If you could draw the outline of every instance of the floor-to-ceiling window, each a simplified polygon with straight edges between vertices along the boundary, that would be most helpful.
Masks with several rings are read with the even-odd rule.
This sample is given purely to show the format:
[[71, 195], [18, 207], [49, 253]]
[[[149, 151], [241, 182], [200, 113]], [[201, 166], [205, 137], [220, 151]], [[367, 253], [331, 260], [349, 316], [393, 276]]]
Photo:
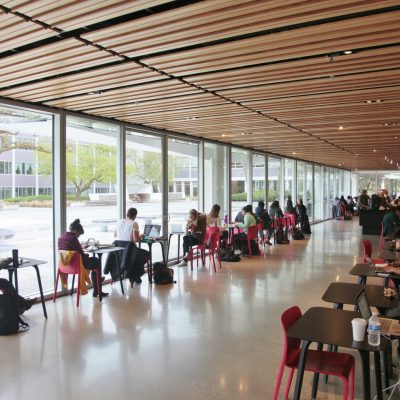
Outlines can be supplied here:
[[306, 188], [305, 179], [305, 163], [298, 160], [297, 165], [297, 198], [303, 200], [304, 205], [306, 205], [305, 186]]
[[[280, 194], [281, 186], [281, 159], [278, 158], [268, 157], [268, 205], [269, 205], [276, 200], [280, 201], [281, 193]], [[281, 207], [283, 206], [281, 203]]]
[[[175, 228], [181, 227], [185, 229], [188, 213], [190, 209], [194, 209], [198, 210], [199, 206], [199, 143], [194, 141], [187, 141], [176, 138], [168, 137], [168, 217], [170, 225], [174, 224]], [[173, 236], [170, 248], [170, 258], [177, 256], [177, 236]]]
[[228, 148], [222, 145], [206, 142], [204, 145], [204, 211], [208, 213], [213, 205], [216, 204], [220, 205], [221, 209], [220, 214], [222, 221], [224, 216], [228, 214], [228, 195], [229, 185], [227, 179], [227, 164]]
[[248, 178], [249, 160], [249, 152], [241, 149], [232, 148], [231, 153], [231, 197], [232, 201], [231, 206], [232, 214], [232, 218], [234, 218], [242, 208], [247, 204], [248, 194], [249, 190], [251, 190], [251, 182], [248, 182]]
[[259, 201], [265, 201], [265, 183], [266, 179], [265, 174], [265, 156], [257, 154], [253, 154], [253, 171], [252, 175], [253, 183], [252, 187], [253, 189], [253, 210], [257, 206]]
[[[162, 181], [163, 167], [162, 169], [161, 137], [136, 132], [129, 129], [126, 132], [126, 209], [133, 207], [138, 210], [138, 214], [137, 221], [142, 232], [146, 224], [150, 224], [163, 225], [162, 220]], [[153, 258], [156, 260], [162, 259], [160, 246], [153, 246]]]
[[324, 193], [323, 174], [322, 167], [315, 164], [314, 169], [314, 220], [319, 220], [323, 219], [323, 199]]
[[294, 160], [289, 159], [285, 159], [284, 166], [284, 187], [285, 191], [284, 195], [285, 201], [290, 197], [292, 200], [294, 206], [296, 203], [296, 195], [294, 191], [295, 184], [294, 179], [295, 175], [294, 172], [295, 164]]
[[313, 176], [313, 165], [309, 164], [306, 164], [306, 195], [305, 204], [307, 208], [307, 211], [310, 221], [314, 220], [314, 197]]
[[66, 175], [67, 207], [67, 227], [74, 219], [80, 219], [85, 231], [84, 235], [79, 239], [83, 241], [92, 238], [101, 243], [111, 243], [114, 239], [114, 234], [119, 213], [117, 207], [117, 140], [118, 126], [103, 122], [72, 116], [67, 116], [66, 139]]
[[[53, 198], [52, 163], [53, 115], [19, 108], [0, 106], [0, 246], [0, 257], [11, 256], [11, 249], [19, 249], [19, 257], [24, 257], [42, 260], [48, 263], [41, 266], [42, 281], [44, 290], [52, 290], [54, 283], [53, 246], [52, 202]], [[29, 294], [38, 291], [35, 272], [32, 268], [21, 269], [19, 275], [19, 288], [21, 294]]]

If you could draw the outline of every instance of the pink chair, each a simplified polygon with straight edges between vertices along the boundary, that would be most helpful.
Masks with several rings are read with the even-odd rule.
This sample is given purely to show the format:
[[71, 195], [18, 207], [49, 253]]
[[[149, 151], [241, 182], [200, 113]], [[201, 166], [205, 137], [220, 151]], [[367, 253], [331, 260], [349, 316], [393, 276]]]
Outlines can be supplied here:
[[[60, 274], [61, 273], [68, 275], [78, 275], [77, 296], [77, 307], [79, 307], [80, 299], [80, 291], [81, 273], [81, 269], [80, 267], [82, 262], [80, 252], [74, 252], [71, 259], [69, 264], [66, 265], [59, 262], [58, 267], [53, 298], [53, 302], [55, 302], [57, 297], [57, 290]], [[96, 275], [96, 279], [98, 288], [97, 292], [100, 293], [98, 270], [93, 270]], [[72, 295], [72, 290], [71, 293]]]
[[363, 250], [362, 263], [369, 263], [369, 261], [370, 259], [372, 263], [376, 264], [380, 264], [384, 263], [384, 260], [382, 259], [372, 259], [372, 245], [370, 240], [363, 240]]
[[206, 243], [209, 238], [210, 233], [209, 232], [209, 228], [207, 228], [205, 236], [203, 242], [197, 245], [192, 245], [189, 249], [188, 259], [190, 259], [191, 266], [191, 270], [193, 270], [193, 260], [195, 256], [194, 254], [196, 251], [196, 256], [197, 266], [198, 268], [198, 260], [200, 255], [202, 261], [203, 267], [205, 264], [205, 259]]
[[[235, 238], [234, 236], [234, 242], [237, 240], [247, 241], [249, 252], [249, 256], [252, 257], [251, 242], [251, 240], [254, 240], [257, 244], [258, 251], [259, 255], [261, 255], [261, 251], [258, 244], [258, 227], [259, 226], [255, 225], [253, 226], [249, 226], [247, 229], [247, 233], [246, 238]], [[236, 248], [235, 243], [234, 244], [234, 248]]]
[[[311, 372], [340, 377], [343, 381], [343, 400], [347, 400], [348, 396], [348, 387], [350, 382], [350, 400], [354, 400], [354, 381], [355, 363], [354, 359], [351, 355], [343, 353], [338, 353], [315, 350], [308, 350], [307, 354], [305, 370]], [[294, 339], [287, 336], [287, 331], [302, 315], [299, 307], [295, 306], [285, 311], [281, 317], [281, 321], [284, 332], [284, 351], [278, 375], [273, 399], [278, 400], [281, 383], [285, 367], [290, 368], [288, 380], [285, 392], [284, 399], [287, 400], [294, 372], [298, 367], [300, 352], [300, 340]]]
[[215, 273], [216, 271], [217, 273], [216, 269], [215, 256], [216, 256], [219, 263], [220, 270], [222, 268], [221, 264], [220, 247], [221, 236], [221, 232], [219, 228], [215, 228], [210, 232], [209, 245], [209, 251], [210, 267], [211, 265], [211, 260], [212, 260]]

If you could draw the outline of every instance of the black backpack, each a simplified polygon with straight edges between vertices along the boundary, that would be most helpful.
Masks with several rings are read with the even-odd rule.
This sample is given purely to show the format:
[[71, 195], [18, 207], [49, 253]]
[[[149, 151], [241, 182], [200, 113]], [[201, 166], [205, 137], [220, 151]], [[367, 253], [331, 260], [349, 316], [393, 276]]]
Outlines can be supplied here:
[[287, 236], [287, 232], [285, 232], [282, 226], [279, 226], [276, 231], [275, 234], [276, 243], [279, 244], [289, 244], [289, 241]]
[[301, 231], [301, 230], [296, 227], [294, 227], [291, 235], [293, 240], [300, 240], [304, 239], [304, 235]]
[[225, 254], [221, 256], [221, 261], [228, 262], [239, 262], [241, 261], [241, 257], [239, 255], [235, 255], [233, 251], [231, 250], [227, 250]]
[[7, 335], [12, 334], [29, 329], [29, 325], [23, 321], [19, 315], [18, 311], [18, 307], [13, 297], [3, 289], [4, 293], [0, 297], [0, 335]]
[[156, 284], [162, 285], [176, 283], [173, 278], [174, 274], [174, 270], [170, 268], [169, 268], [164, 264], [160, 262], [157, 262], [153, 264], [153, 272], [155, 285]]

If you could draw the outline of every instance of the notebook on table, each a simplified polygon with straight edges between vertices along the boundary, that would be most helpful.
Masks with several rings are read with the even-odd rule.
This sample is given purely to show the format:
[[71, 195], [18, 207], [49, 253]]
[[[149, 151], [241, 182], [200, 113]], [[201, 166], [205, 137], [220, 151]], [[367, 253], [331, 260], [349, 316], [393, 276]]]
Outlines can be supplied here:
[[[386, 318], [379, 317], [381, 325], [381, 334], [388, 336], [400, 336], [400, 321], [394, 319]], [[372, 314], [368, 300], [364, 289], [362, 289], [355, 300], [362, 318], [368, 321]]]

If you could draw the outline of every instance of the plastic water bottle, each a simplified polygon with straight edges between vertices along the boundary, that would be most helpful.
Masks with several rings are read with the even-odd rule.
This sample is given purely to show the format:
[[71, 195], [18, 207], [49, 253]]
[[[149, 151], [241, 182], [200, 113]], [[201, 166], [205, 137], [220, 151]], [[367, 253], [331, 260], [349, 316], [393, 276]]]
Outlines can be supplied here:
[[372, 316], [370, 318], [368, 324], [368, 341], [369, 345], [374, 346], [379, 346], [380, 344], [380, 339], [381, 325], [378, 317], [378, 313], [374, 312]]

